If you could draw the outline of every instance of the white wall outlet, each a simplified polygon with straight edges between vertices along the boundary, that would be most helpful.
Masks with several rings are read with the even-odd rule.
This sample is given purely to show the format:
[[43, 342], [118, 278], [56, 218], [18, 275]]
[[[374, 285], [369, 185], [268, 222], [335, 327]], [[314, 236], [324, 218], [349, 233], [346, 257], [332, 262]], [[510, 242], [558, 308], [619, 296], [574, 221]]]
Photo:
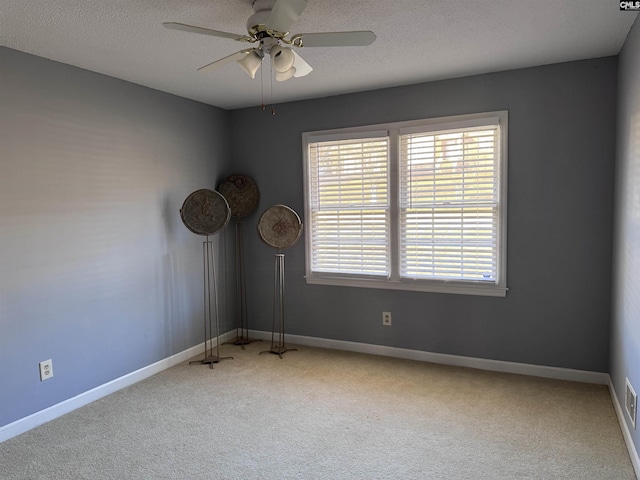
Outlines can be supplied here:
[[48, 359], [50, 360], [46, 360], [39, 363], [40, 373], [40, 377], [41, 381], [44, 381], [49, 379], [53, 377], [53, 374], [52, 359]]
[[391, 312], [383, 312], [382, 315], [383, 325], [386, 326], [391, 326], [392, 324], [392, 319]]
[[625, 401], [625, 409], [630, 419], [632, 425], [634, 429], [636, 428], [637, 406], [637, 396], [628, 378], [626, 378]]

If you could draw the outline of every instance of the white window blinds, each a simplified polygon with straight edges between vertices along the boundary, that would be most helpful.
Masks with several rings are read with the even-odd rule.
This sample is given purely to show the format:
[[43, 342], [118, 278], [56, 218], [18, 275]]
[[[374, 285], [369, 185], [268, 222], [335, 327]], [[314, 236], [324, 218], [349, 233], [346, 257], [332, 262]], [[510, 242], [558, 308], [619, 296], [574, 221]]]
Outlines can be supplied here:
[[311, 250], [309, 257], [312, 272], [318, 272], [388, 277], [390, 269], [388, 166], [388, 137], [364, 138], [309, 143], [307, 174], [308, 197]]
[[306, 282], [311, 284], [494, 296], [505, 296], [507, 291], [507, 161], [508, 111], [496, 111], [303, 133], [305, 206]]
[[499, 194], [499, 129], [497, 125], [400, 134], [399, 183], [399, 268], [401, 277], [411, 279], [432, 279], [495, 282], [498, 274]]

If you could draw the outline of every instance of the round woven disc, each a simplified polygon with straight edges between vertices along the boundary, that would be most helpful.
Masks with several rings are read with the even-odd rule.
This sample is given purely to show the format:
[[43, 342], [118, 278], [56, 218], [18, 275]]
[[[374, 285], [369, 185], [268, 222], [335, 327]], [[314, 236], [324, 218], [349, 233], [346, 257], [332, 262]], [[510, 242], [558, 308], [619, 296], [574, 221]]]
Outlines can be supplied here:
[[260, 238], [267, 244], [275, 248], [282, 249], [292, 246], [299, 238], [302, 231], [302, 224], [300, 218], [294, 210], [284, 205], [275, 205], [266, 210], [261, 216], [257, 226]]
[[220, 183], [218, 190], [225, 198], [229, 205], [231, 211], [231, 215], [235, 217], [241, 217], [246, 216], [253, 212], [257, 207], [259, 202], [259, 191], [254, 181], [250, 178], [244, 175], [235, 174], [229, 176]]
[[207, 189], [201, 189], [192, 193], [186, 198], [180, 211], [182, 220], [186, 227], [195, 234], [208, 236], [216, 233], [227, 225], [230, 219], [230, 210], [226, 199], [219, 193], [215, 191]]

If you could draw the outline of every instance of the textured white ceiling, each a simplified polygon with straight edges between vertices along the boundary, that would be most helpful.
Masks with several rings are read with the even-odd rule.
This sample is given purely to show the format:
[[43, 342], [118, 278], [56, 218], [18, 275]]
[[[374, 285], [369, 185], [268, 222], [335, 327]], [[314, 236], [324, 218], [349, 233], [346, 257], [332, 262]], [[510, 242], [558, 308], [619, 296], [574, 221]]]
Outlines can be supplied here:
[[241, 34], [246, 34], [246, 21], [252, 13], [251, 0], [0, 0], [0, 45], [37, 55], [227, 109], [260, 105], [262, 92], [276, 103], [531, 66], [618, 54], [638, 13], [620, 12], [618, 0], [311, 0], [293, 29], [293, 33], [352, 30], [374, 30], [378, 39], [369, 47], [306, 48], [298, 51], [315, 69], [310, 75], [271, 85], [268, 68], [262, 80], [259, 73], [253, 81], [235, 64], [210, 72], [196, 72], [197, 68], [242, 49], [247, 45], [231, 40], [164, 29], [161, 22], [173, 21]]

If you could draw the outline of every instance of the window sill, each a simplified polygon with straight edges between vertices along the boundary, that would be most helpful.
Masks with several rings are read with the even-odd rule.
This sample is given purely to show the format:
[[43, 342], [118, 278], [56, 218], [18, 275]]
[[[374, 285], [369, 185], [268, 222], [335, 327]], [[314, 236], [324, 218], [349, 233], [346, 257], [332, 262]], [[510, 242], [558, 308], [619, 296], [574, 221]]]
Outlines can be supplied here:
[[428, 282], [396, 281], [376, 279], [361, 279], [321, 276], [305, 276], [306, 284], [315, 285], [321, 285], [379, 289], [424, 292], [467, 295], [501, 297], [506, 297], [508, 288], [500, 286], [483, 284], [455, 282]]

